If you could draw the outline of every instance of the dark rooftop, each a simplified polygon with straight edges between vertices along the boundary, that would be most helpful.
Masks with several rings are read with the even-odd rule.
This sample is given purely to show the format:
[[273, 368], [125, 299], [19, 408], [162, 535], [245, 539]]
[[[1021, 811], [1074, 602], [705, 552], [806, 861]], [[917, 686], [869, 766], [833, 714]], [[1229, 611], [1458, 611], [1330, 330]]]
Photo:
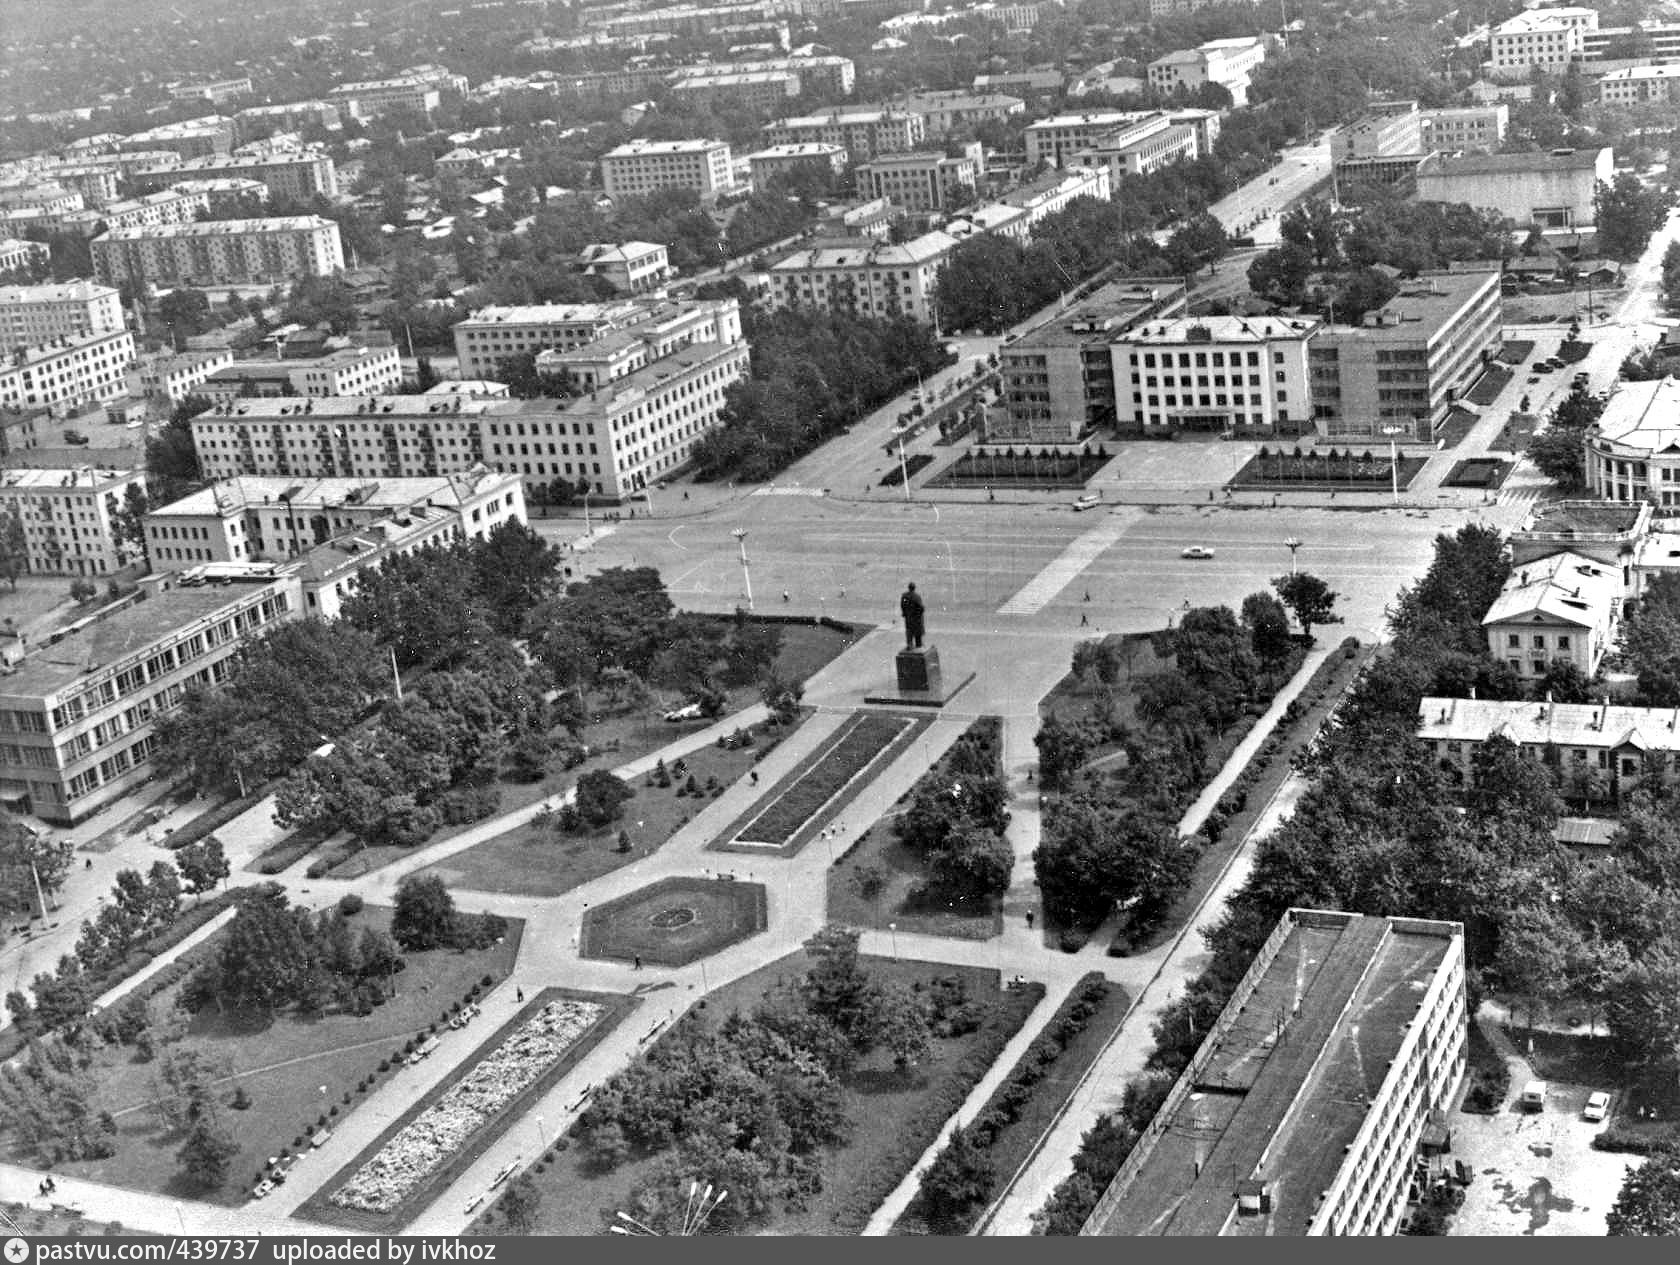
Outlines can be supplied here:
[[1623, 503], [1604, 501], [1568, 501], [1537, 506], [1533, 519], [1524, 532], [1569, 534], [1596, 533], [1612, 534], [1628, 532], [1635, 528], [1642, 515], [1643, 503]]

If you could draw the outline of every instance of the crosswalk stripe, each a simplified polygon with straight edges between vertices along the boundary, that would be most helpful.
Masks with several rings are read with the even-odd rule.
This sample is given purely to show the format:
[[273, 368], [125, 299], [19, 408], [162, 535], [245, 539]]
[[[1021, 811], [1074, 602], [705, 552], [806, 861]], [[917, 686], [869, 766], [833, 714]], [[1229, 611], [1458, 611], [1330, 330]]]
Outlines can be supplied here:
[[1074, 539], [1063, 551], [999, 608], [999, 615], [1031, 615], [1042, 609], [1081, 572], [1117, 541], [1135, 517], [1135, 512], [1114, 511], [1089, 531]]

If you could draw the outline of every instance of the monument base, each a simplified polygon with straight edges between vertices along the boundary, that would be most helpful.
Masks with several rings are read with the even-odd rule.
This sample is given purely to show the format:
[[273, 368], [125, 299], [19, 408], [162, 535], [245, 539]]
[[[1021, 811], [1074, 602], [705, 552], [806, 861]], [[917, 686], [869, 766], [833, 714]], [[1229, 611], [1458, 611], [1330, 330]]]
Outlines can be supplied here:
[[871, 693], [865, 696], [865, 703], [898, 706], [941, 707], [973, 680], [976, 673], [970, 672], [947, 684], [942, 672], [937, 649], [930, 646], [921, 648], [908, 648], [899, 652], [895, 657], [896, 691]]

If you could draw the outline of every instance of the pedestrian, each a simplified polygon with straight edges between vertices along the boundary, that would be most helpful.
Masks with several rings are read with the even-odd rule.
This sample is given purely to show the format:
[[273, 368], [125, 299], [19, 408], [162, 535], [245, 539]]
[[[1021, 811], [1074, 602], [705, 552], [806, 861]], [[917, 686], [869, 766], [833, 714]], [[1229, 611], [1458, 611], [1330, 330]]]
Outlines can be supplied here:
[[684, 490], [682, 498], [685, 502], [689, 500], [689, 492], [686, 490]]
[[93, 863], [91, 858], [87, 858], [85, 864], [85, 868], [91, 870], [93, 867]]
[[1082, 612], [1081, 617], [1081, 627], [1089, 626], [1089, 622], [1088, 615]]
[[1210, 488], [1207, 493], [1208, 501], [1211, 502], [1214, 500], [1214, 490]]
[[1183, 609], [1188, 611], [1191, 607], [1190, 599], [1186, 597], [1183, 602]]
[[750, 771], [751, 784], [756, 787], [759, 782], [759, 776], [758, 771], [755, 769]]
[[1084, 603], [1089, 603], [1092, 599], [1089, 590], [1085, 589], [1083, 599]]
[[1032, 930], [1034, 923], [1034, 911], [1029, 909], [1025, 914], [1027, 928]]
[[516, 988], [516, 1002], [521, 1003], [524, 1001], [524, 996], [522, 988]]
[[786, 603], [790, 601], [790, 595], [788, 591], [784, 589], [782, 593], [782, 600]]
[[634, 956], [634, 964], [633, 969], [637, 971], [642, 970], [642, 961], [641, 956], [638, 954]]

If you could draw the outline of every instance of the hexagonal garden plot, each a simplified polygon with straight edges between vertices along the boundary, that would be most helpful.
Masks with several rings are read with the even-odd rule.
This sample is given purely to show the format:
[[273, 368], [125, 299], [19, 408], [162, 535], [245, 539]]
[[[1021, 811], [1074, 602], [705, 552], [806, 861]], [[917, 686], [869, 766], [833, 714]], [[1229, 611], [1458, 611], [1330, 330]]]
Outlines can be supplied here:
[[587, 911], [582, 924], [580, 954], [587, 958], [633, 961], [638, 955], [643, 962], [681, 967], [763, 931], [767, 927], [766, 895], [764, 885], [739, 881], [682, 877], [665, 879]]

